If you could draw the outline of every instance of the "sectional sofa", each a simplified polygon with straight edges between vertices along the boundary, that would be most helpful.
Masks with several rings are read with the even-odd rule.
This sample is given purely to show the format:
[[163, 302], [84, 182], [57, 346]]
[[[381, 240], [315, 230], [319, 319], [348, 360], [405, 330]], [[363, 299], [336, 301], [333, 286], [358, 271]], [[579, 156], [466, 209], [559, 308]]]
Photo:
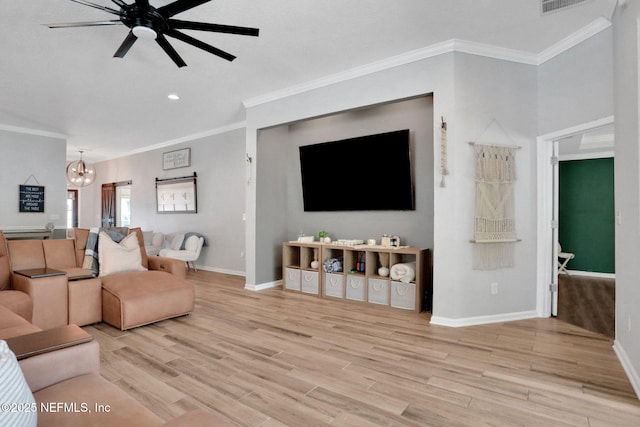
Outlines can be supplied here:
[[[0, 354], [0, 378], [6, 378], [12, 370], [12, 363], [18, 364], [26, 392], [18, 393], [12, 388], [21, 386], [20, 381], [1, 381], [0, 386], [0, 397], [29, 395], [31, 408], [37, 408], [38, 425], [45, 426], [204, 426], [221, 426], [230, 425], [225, 419], [204, 410], [192, 411], [165, 424], [161, 419], [100, 375], [100, 359], [99, 344], [88, 336], [88, 341], [62, 348], [51, 343], [51, 336], [66, 328], [74, 328], [84, 333], [72, 324], [85, 325], [103, 320], [121, 329], [126, 329], [166, 318], [185, 314], [193, 310], [193, 286], [185, 280], [185, 263], [155, 257], [147, 260], [140, 229], [131, 229], [141, 243], [140, 250], [141, 263], [149, 270], [119, 273], [100, 277], [90, 277], [87, 271], [81, 268], [89, 230], [75, 230], [74, 239], [54, 240], [13, 240], [7, 242], [0, 230], [0, 340], [48, 343], [48, 350], [16, 362], [12, 352], [2, 343], [3, 354]], [[60, 270], [66, 273], [45, 277], [32, 277], [16, 272], [46, 267]], [[0, 411], [0, 425], [22, 425], [22, 421], [10, 418], [15, 414]], [[2, 402], [2, 404], [26, 404], [22, 402]]]
[[[0, 251], [4, 250], [8, 256], [5, 267], [8, 271], [14, 295], [0, 298], [0, 301], [11, 299], [11, 304], [20, 306], [27, 311], [25, 297], [14, 293], [18, 290], [30, 296], [32, 301], [32, 324], [44, 329], [70, 324], [85, 325], [102, 321], [123, 330], [190, 313], [194, 306], [194, 288], [186, 279], [185, 262], [161, 257], [148, 257], [145, 252], [141, 229], [134, 228], [129, 230], [129, 234], [135, 234], [139, 251], [139, 266], [136, 271], [128, 271], [92, 277], [91, 272], [83, 268], [83, 264], [89, 233], [88, 229], [74, 229], [74, 239], [28, 240], [0, 240]], [[51, 268], [67, 274], [33, 278], [20, 273], [30, 269]], [[126, 251], [123, 256], [127, 259], [132, 258]]]

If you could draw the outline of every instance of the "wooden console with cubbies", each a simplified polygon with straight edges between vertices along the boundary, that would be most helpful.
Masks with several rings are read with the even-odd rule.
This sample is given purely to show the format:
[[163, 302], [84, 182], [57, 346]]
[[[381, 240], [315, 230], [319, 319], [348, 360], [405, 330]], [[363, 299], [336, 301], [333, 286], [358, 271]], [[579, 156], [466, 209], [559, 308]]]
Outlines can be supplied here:
[[[333, 244], [286, 242], [283, 245], [283, 281], [285, 290], [302, 292], [324, 298], [333, 298], [417, 311], [431, 310], [430, 257], [430, 250], [411, 247], [403, 247], [399, 248], [363, 245], [347, 246]], [[392, 279], [389, 274], [379, 275], [379, 267], [387, 267], [387, 274], [394, 264], [415, 262], [415, 278], [407, 282]], [[342, 258], [342, 271], [326, 272], [323, 268], [323, 261]]]

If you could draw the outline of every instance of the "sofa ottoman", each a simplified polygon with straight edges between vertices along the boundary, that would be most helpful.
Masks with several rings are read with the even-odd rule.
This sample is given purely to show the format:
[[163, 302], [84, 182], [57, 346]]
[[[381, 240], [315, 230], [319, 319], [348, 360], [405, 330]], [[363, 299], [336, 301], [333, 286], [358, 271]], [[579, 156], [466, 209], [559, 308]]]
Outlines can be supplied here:
[[102, 285], [102, 315], [103, 321], [123, 330], [190, 313], [193, 311], [195, 298], [193, 285], [184, 279], [178, 279], [172, 274], [162, 271], [149, 270], [140, 272], [131, 272], [109, 275], [101, 277]]

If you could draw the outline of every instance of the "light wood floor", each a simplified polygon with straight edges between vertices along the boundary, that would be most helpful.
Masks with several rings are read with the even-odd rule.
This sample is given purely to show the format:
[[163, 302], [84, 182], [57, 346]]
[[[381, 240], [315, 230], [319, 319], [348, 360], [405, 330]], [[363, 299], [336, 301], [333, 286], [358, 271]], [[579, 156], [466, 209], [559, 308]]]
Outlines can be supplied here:
[[429, 325], [429, 315], [320, 299], [281, 290], [253, 292], [243, 290], [243, 278], [200, 272], [188, 275], [196, 287], [196, 311], [191, 315], [123, 332], [104, 324], [85, 327], [101, 344], [102, 374], [167, 421], [193, 408], [209, 408], [244, 426], [480, 426], [640, 426], [640, 405], [615, 355], [610, 339], [554, 319], [538, 319], [464, 328], [448, 328]]

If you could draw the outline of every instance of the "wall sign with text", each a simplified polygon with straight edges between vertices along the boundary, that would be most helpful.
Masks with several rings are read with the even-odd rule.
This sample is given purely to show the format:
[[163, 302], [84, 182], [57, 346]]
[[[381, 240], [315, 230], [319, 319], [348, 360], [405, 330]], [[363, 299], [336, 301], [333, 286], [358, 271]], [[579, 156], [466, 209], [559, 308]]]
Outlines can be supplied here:
[[173, 169], [177, 168], [186, 167], [190, 167], [190, 148], [185, 148], [183, 149], [177, 150], [163, 153], [162, 157], [163, 163], [163, 170]]
[[45, 186], [23, 185], [19, 185], [19, 212], [44, 212], [45, 190]]

